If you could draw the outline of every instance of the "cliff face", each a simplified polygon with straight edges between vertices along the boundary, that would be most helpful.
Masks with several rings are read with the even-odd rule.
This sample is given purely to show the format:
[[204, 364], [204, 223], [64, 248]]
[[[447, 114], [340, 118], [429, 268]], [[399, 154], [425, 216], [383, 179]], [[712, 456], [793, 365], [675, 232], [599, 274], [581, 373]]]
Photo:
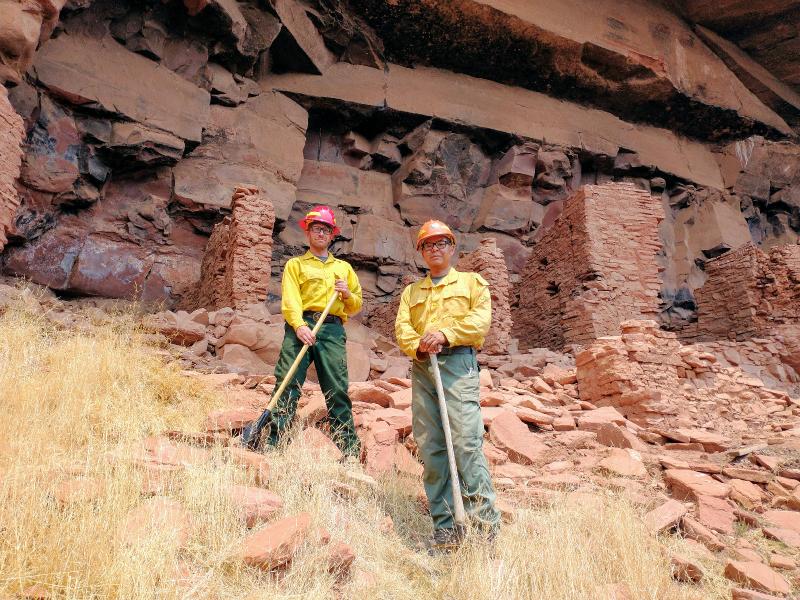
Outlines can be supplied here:
[[[712, 11], [701, 2], [533, 2], [518, 0], [320, 0], [312, 5], [290, 0], [263, 2], [216, 0], [152, 2], [0, 0], [0, 74], [8, 89], [8, 106], [0, 96], [0, 178], [0, 265], [6, 274], [25, 276], [65, 294], [122, 297], [187, 304], [200, 296], [201, 268], [213, 228], [231, 214], [231, 196], [237, 184], [259, 189], [263, 203], [274, 210], [274, 226], [245, 218], [234, 237], [248, 240], [249, 248], [271, 248], [271, 269], [261, 268], [253, 289], [275, 305], [283, 263], [304, 246], [296, 221], [313, 203], [332, 204], [343, 231], [333, 250], [356, 265], [366, 296], [364, 320], [383, 322], [404, 282], [423, 266], [411, 243], [417, 225], [432, 217], [444, 219], [457, 229], [461, 252], [475, 251], [482, 238], [493, 237], [509, 272], [511, 313], [541, 292], [529, 261], [558, 252], [559, 234], [575, 226], [561, 211], [583, 186], [625, 183], [661, 217], [658, 231], [633, 231], [623, 218], [625, 194], [613, 197], [614, 210], [596, 213], [605, 233], [589, 238], [625, 240], [633, 257], [640, 247], [659, 249], [646, 275], [659, 290], [646, 314], [679, 331], [697, 319], [696, 293], [707, 281], [705, 262], [751, 243], [764, 249], [797, 243], [800, 226], [800, 153], [792, 127], [797, 127], [797, 65], [775, 50], [795, 42], [796, 11], [777, 2], [742, 14], [739, 3], [724, 3]], [[580, 272], [572, 275], [578, 297], [599, 293]], [[781, 43], [752, 33], [778, 22], [784, 25]]]

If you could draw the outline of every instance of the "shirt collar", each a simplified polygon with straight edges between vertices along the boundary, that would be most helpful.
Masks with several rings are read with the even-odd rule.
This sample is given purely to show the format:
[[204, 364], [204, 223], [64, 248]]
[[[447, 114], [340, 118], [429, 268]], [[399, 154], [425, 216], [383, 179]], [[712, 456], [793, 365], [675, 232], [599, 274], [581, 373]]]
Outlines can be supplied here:
[[[454, 282], [457, 279], [458, 273], [455, 268], [451, 267], [448, 273], [436, 286], [443, 285], [447, 285]], [[429, 273], [422, 282], [420, 287], [423, 289], [430, 289], [434, 286]]]
[[[302, 257], [303, 260], [321, 260], [308, 250]], [[326, 264], [334, 259], [334, 258], [331, 252], [329, 252], [327, 258], [323, 263]]]

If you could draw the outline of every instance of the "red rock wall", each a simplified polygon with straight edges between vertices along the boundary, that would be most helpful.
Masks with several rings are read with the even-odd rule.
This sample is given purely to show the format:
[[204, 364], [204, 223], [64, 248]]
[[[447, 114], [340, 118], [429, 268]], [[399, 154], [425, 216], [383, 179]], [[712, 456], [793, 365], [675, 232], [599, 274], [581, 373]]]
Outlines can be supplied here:
[[699, 320], [681, 333], [688, 340], [710, 340], [729, 339], [745, 340], [752, 337], [768, 335], [776, 326], [800, 323], [800, 245], [788, 245], [774, 248], [767, 253], [750, 243], [706, 263], [707, 281], [696, 293]]
[[265, 301], [270, 276], [275, 212], [271, 202], [264, 193], [255, 193], [232, 200], [232, 214], [214, 227], [202, 263], [197, 305], [211, 309], [225, 307], [242, 308], [246, 305]]
[[492, 324], [483, 346], [483, 352], [489, 354], [508, 354], [511, 337], [512, 323], [509, 300], [511, 292], [511, 288], [508, 271], [502, 250], [498, 249], [495, 240], [492, 238], [482, 239], [477, 249], [469, 253], [462, 254], [457, 263], [457, 270], [462, 271], [470, 271], [478, 273], [484, 277], [490, 285], [492, 304]]
[[7, 235], [19, 204], [19, 196], [15, 188], [15, 180], [19, 177], [22, 153], [21, 144], [24, 138], [24, 132], [22, 120], [9, 103], [6, 89], [0, 84], [0, 252], [7, 242]]
[[662, 250], [657, 227], [663, 216], [663, 209], [658, 199], [627, 182], [585, 186], [565, 202], [562, 213], [548, 230], [539, 238], [522, 276], [519, 305], [514, 319], [523, 345], [561, 348], [567, 344], [585, 344], [601, 336], [616, 334], [622, 321], [634, 318], [654, 318], [658, 315], [660, 280], [656, 256]]

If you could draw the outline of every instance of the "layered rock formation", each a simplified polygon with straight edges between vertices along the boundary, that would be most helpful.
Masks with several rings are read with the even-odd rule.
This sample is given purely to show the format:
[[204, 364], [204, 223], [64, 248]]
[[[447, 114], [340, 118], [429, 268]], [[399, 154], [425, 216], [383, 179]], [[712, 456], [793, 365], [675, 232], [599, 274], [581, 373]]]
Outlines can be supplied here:
[[22, 121], [8, 101], [6, 90], [3, 87], [0, 91], [0, 252], [7, 242], [7, 233], [10, 229], [19, 203], [19, 199], [15, 187], [15, 181], [19, 176], [22, 152], [21, 145], [23, 138], [23, 132]]
[[[597, 336], [619, 333], [618, 324], [628, 318], [654, 318], [683, 337], [697, 336], [703, 320], [700, 300], [712, 293], [716, 258], [750, 244], [765, 249], [797, 242], [800, 229], [800, 151], [792, 136], [797, 94], [789, 61], [776, 59], [775, 48], [791, 46], [793, 9], [780, 3], [751, 10], [726, 2], [718, 14], [698, 2], [638, 2], [533, 6], [521, 1], [355, 0], [348, 3], [249, 2], [117, 3], [102, 0], [61, 3], [35, 0], [5, 6], [0, 52], [10, 100], [25, 128], [21, 172], [6, 158], [17, 192], [3, 195], [0, 218], [7, 243], [0, 260], [4, 272], [24, 276], [65, 294], [127, 297], [195, 308], [201, 287], [204, 304], [216, 308], [264, 299], [277, 312], [281, 267], [305, 245], [296, 221], [312, 204], [331, 203], [343, 230], [332, 250], [355, 265], [367, 300], [361, 318], [390, 337], [393, 306], [404, 284], [424, 274], [413, 244], [416, 226], [430, 218], [444, 219], [457, 230], [460, 252], [472, 252], [487, 235], [493, 237], [508, 270], [511, 329], [524, 347], [590, 343]], [[256, 211], [245, 219], [232, 214], [231, 195], [237, 184], [259, 188], [275, 210], [270, 247]], [[627, 185], [617, 198], [596, 199], [596, 210], [571, 212], [568, 197], [590, 197], [610, 183]], [[248, 290], [235, 293], [223, 256], [248, 256]], [[585, 253], [566, 246], [566, 233], [586, 235]], [[780, 42], [758, 37], [770, 25], [782, 24]], [[492, 352], [516, 343], [502, 335], [490, 344]], [[209, 284], [224, 270], [231, 285]]]

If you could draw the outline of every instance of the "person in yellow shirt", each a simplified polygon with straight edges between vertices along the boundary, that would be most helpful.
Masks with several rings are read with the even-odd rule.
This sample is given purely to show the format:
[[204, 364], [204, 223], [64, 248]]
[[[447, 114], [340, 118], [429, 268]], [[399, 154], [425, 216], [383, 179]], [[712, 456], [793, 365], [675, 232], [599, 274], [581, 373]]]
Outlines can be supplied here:
[[456, 240], [450, 228], [442, 222], [433, 220], [422, 225], [417, 240], [417, 247], [429, 269], [428, 276], [406, 287], [402, 294], [395, 325], [396, 338], [402, 351], [412, 359], [412, 430], [424, 465], [423, 480], [434, 528], [432, 548], [447, 550], [459, 544], [465, 534], [454, 527], [452, 491], [444, 433], [440, 415], [434, 377], [429, 360], [431, 354], [437, 355], [451, 429], [456, 463], [465, 510], [469, 517], [492, 541], [499, 530], [500, 515], [494, 505], [496, 497], [482, 448], [484, 431], [479, 399], [479, 370], [476, 353], [483, 343], [491, 322], [491, 299], [488, 284], [480, 274], [456, 271], [451, 265]]
[[[362, 306], [362, 291], [358, 278], [350, 264], [331, 255], [327, 249], [339, 231], [332, 210], [326, 206], [316, 206], [299, 223], [306, 233], [309, 249], [304, 255], [290, 259], [285, 265], [282, 280], [282, 313], [285, 319], [285, 333], [279, 357], [275, 367], [276, 387], [280, 385], [303, 345], [308, 345], [309, 349], [271, 415], [265, 411], [261, 418], [242, 432], [242, 444], [254, 449], [260, 445], [262, 430], [269, 425], [269, 433], [265, 436], [268, 444], [274, 447], [291, 424], [308, 368], [313, 359], [321, 388], [326, 400], [331, 437], [346, 456], [358, 457], [360, 453], [360, 442], [355, 430], [351, 401], [348, 395], [348, 380], [345, 323], [349, 317], [359, 312]], [[311, 331], [334, 291], [339, 295], [316, 336]]]

